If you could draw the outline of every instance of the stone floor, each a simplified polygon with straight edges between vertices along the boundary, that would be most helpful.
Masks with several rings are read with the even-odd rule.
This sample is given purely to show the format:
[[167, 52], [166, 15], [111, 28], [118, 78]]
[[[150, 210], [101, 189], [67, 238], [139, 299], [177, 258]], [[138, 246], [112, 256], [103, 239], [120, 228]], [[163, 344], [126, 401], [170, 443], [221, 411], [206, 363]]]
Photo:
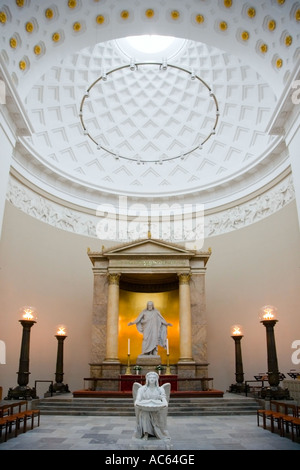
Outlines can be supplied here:
[[[60, 416], [50, 416], [42, 415], [40, 426], [14, 437], [9, 437], [8, 442], [3, 442], [3, 437], [0, 446], [0, 450], [102, 450], [107, 452], [124, 450], [134, 453], [132, 445], [133, 432], [135, 425], [135, 417]], [[173, 451], [222, 450], [300, 450], [300, 439], [294, 443], [290, 437], [281, 437], [277, 432], [271, 433], [269, 429], [264, 430], [261, 426], [257, 427], [256, 415], [244, 416], [234, 416], [168, 417], [168, 427]]]

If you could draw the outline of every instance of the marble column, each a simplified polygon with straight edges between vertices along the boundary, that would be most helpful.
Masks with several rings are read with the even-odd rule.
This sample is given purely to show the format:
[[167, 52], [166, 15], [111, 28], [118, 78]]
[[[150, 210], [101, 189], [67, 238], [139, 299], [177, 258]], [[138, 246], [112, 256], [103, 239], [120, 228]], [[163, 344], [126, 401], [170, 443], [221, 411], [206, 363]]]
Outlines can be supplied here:
[[119, 312], [119, 284], [120, 274], [108, 274], [108, 279], [109, 283], [108, 290], [107, 317], [107, 330], [106, 353], [106, 362], [119, 362], [118, 353], [118, 334]]
[[93, 300], [92, 329], [91, 361], [91, 375], [96, 376], [100, 375], [99, 368], [101, 369], [101, 364], [105, 357], [106, 351], [105, 349], [106, 345], [107, 313], [107, 274], [100, 271], [96, 268], [93, 269], [94, 277]]
[[179, 362], [188, 362], [193, 361], [192, 354], [192, 327], [191, 312], [190, 289], [190, 274], [188, 273], [178, 273], [179, 281], [179, 317], [180, 339], [180, 355]]
[[200, 364], [207, 364], [207, 330], [206, 311], [205, 288], [205, 273], [193, 273], [190, 282], [191, 309], [192, 327], [192, 354], [195, 361]]

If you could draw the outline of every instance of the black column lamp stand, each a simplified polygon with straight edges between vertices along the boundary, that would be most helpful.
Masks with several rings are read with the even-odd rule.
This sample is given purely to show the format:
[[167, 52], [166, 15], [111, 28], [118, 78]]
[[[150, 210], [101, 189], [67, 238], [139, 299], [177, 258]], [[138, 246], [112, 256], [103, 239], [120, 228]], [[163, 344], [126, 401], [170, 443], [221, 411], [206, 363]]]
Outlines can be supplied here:
[[19, 400], [17, 399], [30, 400], [36, 397], [36, 389], [28, 386], [30, 372], [29, 371], [29, 363], [30, 341], [30, 335], [32, 326], [36, 323], [35, 318], [33, 314], [35, 309], [32, 307], [25, 307], [21, 309], [23, 316], [19, 321], [23, 328], [21, 347], [19, 363], [18, 380], [18, 386], [14, 388], [9, 388], [7, 397], [4, 398], [8, 400], [14, 399]]
[[266, 306], [261, 308], [260, 319], [261, 323], [265, 326], [266, 330], [267, 353], [268, 377], [269, 387], [264, 387], [261, 393], [261, 397], [265, 399], [275, 400], [280, 399], [288, 399], [290, 398], [288, 389], [283, 389], [280, 385], [280, 374], [278, 366], [276, 347], [274, 329], [275, 326], [278, 321], [276, 317], [277, 311], [275, 307], [270, 306]]

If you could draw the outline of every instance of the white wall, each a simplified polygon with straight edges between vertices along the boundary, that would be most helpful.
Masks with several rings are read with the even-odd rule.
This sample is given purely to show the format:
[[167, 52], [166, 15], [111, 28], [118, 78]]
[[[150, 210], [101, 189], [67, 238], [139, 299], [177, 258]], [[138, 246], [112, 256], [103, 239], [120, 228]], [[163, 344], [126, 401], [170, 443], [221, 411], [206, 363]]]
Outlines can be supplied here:
[[[64, 383], [68, 383], [72, 391], [83, 387], [83, 377], [89, 376], [89, 355], [93, 286], [92, 265], [86, 253], [88, 247], [100, 249], [99, 242], [58, 230], [27, 215], [7, 203], [0, 252], [0, 296], [1, 300], [0, 339], [6, 341], [6, 365], [0, 365], [0, 382], [3, 387], [3, 397], [7, 392], [8, 387], [17, 385], [16, 371], [18, 371], [22, 329], [18, 322], [19, 308], [25, 305], [34, 305], [38, 311], [38, 321], [31, 330], [30, 354], [30, 386], [34, 385], [34, 380], [55, 380], [57, 346], [56, 327], [60, 323], [67, 325], [67, 338], [64, 343]], [[45, 388], [48, 384], [40, 385]]]
[[[31, 329], [30, 358], [30, 386], [34, 385], [35, 380], [55, 380], [57, 341], [55, 337], [56, 324], [63, 323], [68, 326], [68, 336], [64, 344], [64, 383], [68, 383], [71, 391], [83, 388], [83, 377], [89, 376], [89, 369], [93, 283], [92, 266], [86, 252], [88, 247], [100, 251], [103, 242], [56, 229], [32, 218], [7, 203], [5, 213], [0, 251], [0, 295], [1, 303], [0, 326], [0, 339], [6, 343], [6, 364], [0, 364], [0, 384], [3, 388], [3, 397], [7, 394], [8, 388], [16, 386], [22, 330], [18, 320], [19, 307], [29, 304], [34, 305], [39, 313], [38, 323]], [[242, 345], [245, 379], [252, 379], [254, 374], [267, 371], [265, 328], [258, 321], [258, 309], [265, 304], [273, 304], [279, 309], [280, 319], [275, 328], [279, 367], [284, 374], [291, 368], [297, 368], [291, 361], [292, 350], [291, 345], [295, 339], [300, 339], [300, 238], [295, 203], [291, 203], [278, 213], [248, 227], [225, 235], [210, 238], [206, 241], [205, 248], [212, 247], [212, 255], [207, 266], [206, 288], [207, 298], [209, 376], [214, 376], [214, 387], [225, 391], [234, 381], [234, 343], [230, 336], [230, 326], [236, 322], [244, 326]], [[38, 393], [42, 396], [49, 384], [38, 384]]]
[[208, 359], [210, 363], [210, 372], [215, 379], [214, 387], [224, 389], [235, 381], [235, 367], [234, 342], [230, 335], [230, 327], [234, 324], [241, 324], [244, 329], [244, 337], [242, 341], [242, 351], [245, 380], [254, 379], [253, 375], [267, 370], [266, 337], [265, 327], [259, 322], [259, 308], [267, 304], [277, 306], [279, 320], [275, 327], [275, 333], [279, 370], [285, 374], [292, 368], [300, 369], [292, 363], [291, 357], [293, 350], [290, 346], [294, 340], [300, 338], [300, 238], [295, 203], [291, 203], [279, 212], [246, 228], [217, 237], [208, 240], [208, 246], [212, 246], [212, 254], [208, 266], [206, 284], [208, 328]]

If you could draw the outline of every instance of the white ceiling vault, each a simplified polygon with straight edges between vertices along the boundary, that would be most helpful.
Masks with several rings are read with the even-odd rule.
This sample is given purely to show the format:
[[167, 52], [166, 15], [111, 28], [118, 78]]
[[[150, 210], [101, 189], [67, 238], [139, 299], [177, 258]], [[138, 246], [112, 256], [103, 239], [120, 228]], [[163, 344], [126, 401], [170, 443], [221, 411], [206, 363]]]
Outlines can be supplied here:
[[[101, 203], [118, 207], [120, 196], [128, 198], [127, 204], [139, 202], [146, 207], [155, 202], [190, 204], [203, 204], [208, 214], [221, 212], [228, 208], [235, 208], [260, 197], [265, 191], [282, 192], [283, 182], [290, 174], [288, 151], [282, 133], [268, 132], [276, 111], [299, 66], [300, 2], [288, 0], [180, 0], [147, 2], [140, 0], [16, 0], [0, 2], [0, 58], [5, 77], [18, 96], [32, 129], [31, 135], [19, 135], [12, 163], [13, 183], [8, 196], [17, 205], [15, 185], [23, 185], [19, 195], [31, 191], [39, 198], [44, 196], [49, 204], [62, 205], [82, 214], [92, 214]], [[168, 49], [150, 54], [136, 49], [126, 41], [126, 36], [159, 35], [176, 38]], [[104, 148], [99, 148], [84, 131], [80, 117], [80, 105], [86, 92], [96, 80], [106, 73], [107, 79], [91, 90], [88, 99], [84, 100], [83, 116], [89, 132]], [[193, 72], [204, 81], [216, 97], [218, 110], [217, 126], [210, 135], [217, 113], [208, 90], [197, 80], [190, 80]], [[140, 64], [134, 71], [127, 67], [133, 57]], [[201, 148], [196, 148], [207, 135], [211, 136]], [[175, 67], [160, 67], [164, 60]], [[286, 191], [291, 182], [284, 185]], [[24, 201], [18, 205], [24, 208]]]

